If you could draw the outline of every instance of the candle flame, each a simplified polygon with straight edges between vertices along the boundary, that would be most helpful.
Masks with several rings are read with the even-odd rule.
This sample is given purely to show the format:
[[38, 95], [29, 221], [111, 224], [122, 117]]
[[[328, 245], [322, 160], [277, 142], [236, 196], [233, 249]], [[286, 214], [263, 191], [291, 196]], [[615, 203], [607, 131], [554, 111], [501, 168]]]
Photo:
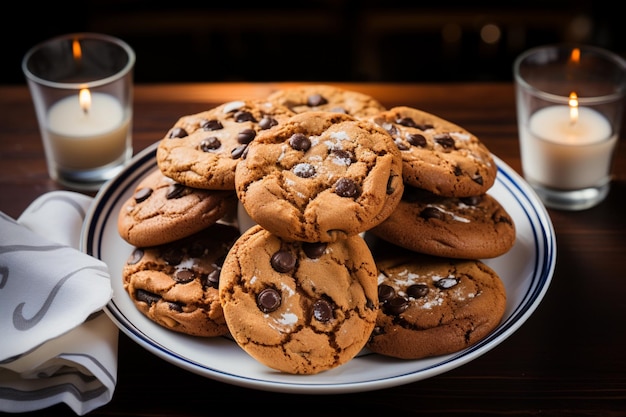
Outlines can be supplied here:
[[577, 123], [578, 119], [578, 97], [576, 93], [575, 92], [571, 92], [569, 96], [569, 100], [568, 102], [570, 110], [570, 123], [571, 125], [575, 125]]
[[573, 63], [577, 64], [580, 63], [580, 54], [581, 56], [580, 49], [578, 48], [574, 48], [571, 53], [570, 57], [570, 61]]
[[84, 115], [88, 114], [89, 110], [91, 106], [91, 95], [89, 90], [85, 88], [80, 90], [79, 94], [79, 98], [80, 106], [83, 111]]
[[72, 50], [75, 61], [79, 62], [82, 58], [82, 50], [79, 41], [75, 38], [72, 43]]

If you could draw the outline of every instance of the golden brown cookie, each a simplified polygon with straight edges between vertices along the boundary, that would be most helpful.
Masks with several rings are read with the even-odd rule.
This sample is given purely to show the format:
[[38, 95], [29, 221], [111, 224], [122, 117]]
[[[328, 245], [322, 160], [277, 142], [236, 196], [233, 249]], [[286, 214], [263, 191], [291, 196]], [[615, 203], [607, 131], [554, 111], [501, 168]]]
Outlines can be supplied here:
[[372, 116], [380, 112], [386, 110], [384, 106], [374, 98], [366, 94], [329, 85], [303, 85], [286, 88], [276, 91], [269, 96], [268, 100], [276, 102], [289, 108], [296, 113], [300, 113], [310, 111], [328, 111], [348, 114], [358, 118], [362, 118]]
[[405, 185], [403, 196], [398, 206], [385, 221], [368, 231], [387, 241], [414, 251], [437, 256], [460, 258], [477, 259], [497, 257], [509, 251], [515, 243], [516, 233], [514, 221], [497, 199], [488, 194], [477, 196], [460, 198], [439, 196], [426, 191]]
[[159, 168], [165, 175], [183, 184], [193, 187], [207, 189], [234, 190], [234, 176], [235, 166], [248, 144], [260, 132], [271, 128], [293, 114], [289, 109], [266, 100], [251, 99], [225, 103], [215, 108], [197, 114], [181, 117], [160, 142], [157, 149], [156, 157]]
[[133, 195], [125, 201], [118, 214], [117, 224], [119, 233], [122, 238], [132, 245], [140, 247], [158, 245], [180, 239], [193, 234], [213, 224], [229, 213], [236, 211], [237, 199], [234, 191], [199, 189], [185, 186], [164, 175], [157, 168], [137, 184]]
[[483, 194], [494, 184], [497, 172], [497, 166], [489, 150], [477, 137], [461, 127], [432, 114], [411, 107], [401, 106], [382, 112], [371, 119], [390, 133], [402, 155], [403, 163], [403, 177], [406, 184], [421, 188], [442, 196], [465, 197]]
[[255, 222], [284, 239], [314, 242], [330, 242], [363, 232], [383, 221], [399, 203], [403, 189], [400, 153], [389, 135], [381, 128], [372, 123], [345, 114], [328, 112], [305, 112], [294, 116], [270, 131], [260, 133], [250, 145], [245, 156], [236, 167], [235, 184], [238, 197], [246, 211]]
[[376, 267], [371, 254], [363, 239], [357, 235], [329, 243], [287, 242], [256, 225], [243, 234], [234, 245], [224, 262], [219, 285], [220, 300], [230, 333], [241, 348], [258, 361], [273, 369], [292, 374], [314, 374], [340, 366], [354, 357], [363, 347], [372, 331], [377, 313]]
[[474, 344], [481, 340], [497, 327], [503, 317], [506, 305], [506, 294], [504, 285], [495, 271], [479, 260], [461, 260], [410, 253], [399, 249], [387, 252], [386, 256], [374, 254], [379, 273], [379, 309], [376, 325], [367, 346], [371, 351], [384, 355], [404, 359], [418, 359], [457, 352]]
[[216, 223], [208, 228], [186, 238], [162, 245], [143, 248], [135, 248], [123, 268], [122, 274], [124, 287], [138, 310], [155, 323], [173, 331], [190, 335], [208, 337], [226, 335], [228, 331], [219, 299], [219, 278], [223, 261], [228, 251], [239, 236], [238, 228], [220, 223]]

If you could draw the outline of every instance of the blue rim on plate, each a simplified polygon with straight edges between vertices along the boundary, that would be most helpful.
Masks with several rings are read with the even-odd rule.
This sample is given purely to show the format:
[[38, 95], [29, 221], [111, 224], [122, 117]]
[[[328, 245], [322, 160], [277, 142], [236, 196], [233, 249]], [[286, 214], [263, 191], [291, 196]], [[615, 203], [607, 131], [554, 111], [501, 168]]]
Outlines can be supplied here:
[[124, 290], [121, 281], [121, 268], [133, 249], [117, 233], [117, 218], [121, 205], [131, 197], [138, 182], [157, 168], [156, 143], [138, 154], [118, 176], [107, 183], [96, 196], [84, 224], [81, 239], [81, 250], [106, 262], [110, 270], [114, 295], [104, 310], [115, 324], [131, 339], [155, 355], [188, 371], [230, 384], [262, 390], [291, 393], [328, 394], [356, 392], [387, 388], [428, 378], [458, 367], [482, 355], [502, 342], [512, 334], [530, 317], [542, 300], [550, 284], [556, 263], [556, 241], [553, 227], [547, 211], [534, 192], [515, 171], [494, 155], [498, 170], [496, 182], [489, 192], [502, 204], [515, 221], [517, 234], [516, 243], [510, 251], [499, 258], [482, 260], [497, 272], [505, 284], [508, 305], [503, 320], [493, 332], [473, 346], [453, 354], [418, 360], [400, 360], [381, 356], [364, 350], [355, 358], [340, 367], [315, 375], [290, 375], [271, 370], [252, 359], [228, 337], [200, 338], [184, 335], [162, 328], [139, 313]]

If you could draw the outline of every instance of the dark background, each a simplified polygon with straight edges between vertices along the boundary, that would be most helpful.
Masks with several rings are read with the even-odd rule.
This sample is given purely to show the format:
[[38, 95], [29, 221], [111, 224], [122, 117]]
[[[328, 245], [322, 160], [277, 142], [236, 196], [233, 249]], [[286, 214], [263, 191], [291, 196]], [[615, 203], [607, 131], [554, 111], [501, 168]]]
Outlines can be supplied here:
[[[436, 82], [510, 80], [513, 61], [518, 54], [533, 46], [557, 42], [576, 42], [604, 47], [626, 57], [626, 19], [605, 0], [538, 0], [493, 2], [448, 0], [414, 1], [346, 1], [334, 0], [302, 1], [287, 5], [277, 1], [256, 2], [253, 6], [243, 6], [236, 2], [222, 2], [172, 0], [166, 5], [154, 5], [161, 2], [138, 0], [120, 0], [50, 1], [37, 5], [22, 0], [12, 3], [13, 12], [3, 12], [2, 36], [4, 47], [0, 84], [24, 84], [20, 60], [30, 47], [52, 36], [81, 31], [101, 32], [116, 36], [128, 42], [136, 51], [135, 83], [227, 81], [349, 81]], [[495, 25], [500, 34], [494, 42], [482, 40], [480, 31]]]

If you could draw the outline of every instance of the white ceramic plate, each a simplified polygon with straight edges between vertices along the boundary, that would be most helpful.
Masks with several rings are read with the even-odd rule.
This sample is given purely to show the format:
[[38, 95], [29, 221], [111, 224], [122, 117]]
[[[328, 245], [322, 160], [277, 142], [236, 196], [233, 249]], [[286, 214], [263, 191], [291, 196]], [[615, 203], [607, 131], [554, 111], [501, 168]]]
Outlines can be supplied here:
[[293, 375], [277, 372], [258, 363], [227, 337], [207, 338], [190, 337], [170, 331], [151, 322], [135, 308], [122, 286], [121, 270], [133, 248], [118, 236], [117, 225], [118, 212], [125, 200], [131, 196], [138, 182], [156, 168], [156, 144], [139, 153], [123, 172], [104, 186], [96, 197], [85, 223], [81, 240], [81, 250], [106, 262], [110, 270], [114, 295], [105, 310], [109, 316], [126, 335], [152, 353], [184, 369], [225, 383], [268, 391], [317, 394], [357, 392], [386, 388], [432, 377], [460, 366], [482, 355], [502, 342], [520, 327], [531, 315], [544, 297], [552, 277], [556, 260], [556, 244], [553, 226], [544, 206], [523, 179], [500, 159], [495, 158], [499, 169], [496, 182], [490, 190], [514, 219], [517, 231], [516, 241], [512, 249], [501, 257], [485, 260], [500, 276], [506, 286], [508, 306], [501, 324], [487, 337], [474, 346], [454, 354], [419, 360], [398, 360], [364, 351], [347, 363], [337, 368], [314, 375]]

